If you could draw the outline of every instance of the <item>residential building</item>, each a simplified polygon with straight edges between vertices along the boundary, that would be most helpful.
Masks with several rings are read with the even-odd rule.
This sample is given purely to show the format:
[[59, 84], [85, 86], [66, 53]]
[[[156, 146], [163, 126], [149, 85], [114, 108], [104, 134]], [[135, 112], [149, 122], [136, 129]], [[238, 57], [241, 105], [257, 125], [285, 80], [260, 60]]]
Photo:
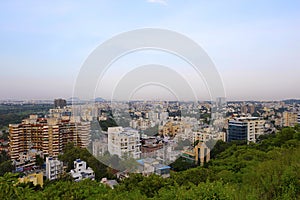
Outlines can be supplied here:
[[142, 141], [141, 152], [142, 152], [141, 156], [145, 158], [146, 157], [155, 157], [156, 155], [156, 151], [163, 148], [163, 144], [162, 141], [159, 141], [155, 138], [157, 137], [149, 137], [145, 135], [143, 136], [142, 137]]
[[15, 171], [18, 172], [22, 172], [31, 170], [35, 168], [36, 166], [36, 156], [38, 156], [41, 158], [43, 158], [43, 153], [44, 152], [33, 149], [31, 149], [25, 152], [22, 152], [19, 154], [17, 159], [13, 159], [12, 162], [13, 166], [15, 167]]
[[95, 175], [93, 170], [89, 167], [88, 168], [86, 162], [79, 159], [76, 159], [74, 162], [74, 168], [70, 173], [74, 180], [77, 182], [88, 178], [92, 180], [95, 180]]
[[41, 185], [39, 186], [43, 187], [43, 174], [41, 171], [40, 173], [36, 173], [30, 174], [21, 178], [18, 178], [19, 183], [25, 183], [32, 182], [34, 186]]
[[80, 122], [75, 124], [76, 128], [76, 132], [79, 134], [76, 134], [77, 138], [77, 146], [80, 146], [82, 148], [87, 148], [91, 140], [90, 139], [90, 131], [91, 129], [90, 122]]
[[298, 119], [298, 114], [294, 112], [283, 112], [283, 124], [284, 122], [283, 126], [289, 127], [287, 126], [293, 126], [297, 123]]
[[205, 128], [207, 129], [204, 129], [200, 131], [194, 131], [193, 134], [193, 142], [199, 141], [206, 142], [210, 140], [221, 140], [225, 142], [226, 140], [226, 133], [224, 132], [220, 132], [212, 133], [211, 129], [209, 128]]
[[152, 174], [156, 174], [161, 176], [164, 178], [166, 178], [170, 176], [170, 167], [166, 165], [160, 164], [159, 161], [153, 158], [144, 158], [146, 159], [141, 159], [136, 161], [140, 164], [140, 169], [141, 173], [145, 176], [148, 176]]
[[169, 136], [173, 137], [182, 130], [180, 126], [181, 125], [174, 122], [168, 121], [170, 122], [167, 122], [164, 126], [160, 127], [159, 128], [159, 134], [165, 136]]
[[9, 153], [12, 160], [16, 160], [19, 159], [20, 153], [26, 152], [31, 149], [42, 151], [45, 156], [49, 156], [56, 157], [60, 154], [68, 143], [71, 142], [80, 147], [85, 148], [87, 147], [90, 141], [90, 122], [78, 122], [72, 121], [71, 117], [65, 116], [58, 118], [40, 118], [36, 115], [30, 115], [29, 119], [25, 119], [19, 124], [9, 124]]
[[63, 162], [58, 160], [57, 158], [47, 157], [46, 160], [46, 178], [50, 180], [53, 180], [57, 179], [62, 175], [64, 171], [63, 166]]
[[141, 148], [140, 135], [137, 130], [135, 130], [131, 128], [113, 127], [109, 127], [107, 133], [108, 131], [108, 150], [110, 154], [118, 155], [121, 159], [125, 156], [129, 156], [135, 159], [136, 159], [140, 158], [141, 152]]
[[205, 142], [203, 142], [199, 141], [197, 145], [191, 150], [186, 150], [182, 152], [182, 157], [189, 160], [193, 161], [197, 164], [198, 164], [202, 165], [210, 160], [210, 150], [208, 146], [207, 146]]
[[264, 134], [264, 127], [265, 121], [257, 117], [239, 117], [241, 118], [237, 118], [229, 120], [228, 124], [228, 128], [227, 141], [229, 142], [235, 140], [244, 140], [248, 142], [253, 142], [255, 143], [257, 138], [261, 135]]

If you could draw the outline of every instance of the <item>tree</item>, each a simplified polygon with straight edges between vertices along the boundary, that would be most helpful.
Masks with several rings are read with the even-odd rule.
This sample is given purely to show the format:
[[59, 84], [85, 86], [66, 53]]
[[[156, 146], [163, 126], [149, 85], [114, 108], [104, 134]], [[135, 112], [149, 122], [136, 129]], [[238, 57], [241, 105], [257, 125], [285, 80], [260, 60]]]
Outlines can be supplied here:
[[87, 165], [93, 169], [95, 173], [95, 177], [97, 180], [101, 180], [101, 178], [106, 177], [113, 177], [113, 175], [109, 172], [108, 167], [95, 158], [87, 149], [83, 149], [78, 147], [75, 147], [72, 143], [68, 143], [66, 147], [63, 154], [59, 155], [59, 159], [63, 161], [68, 164], [67, 171], [69, 171], [74, 168], [73, 167], [73, 162], [77, 159], [79, 158], [87, 162]]
[[29, 186], [24, 187], [17, 185], [18, 181], [18, 174], [8, 173], [7, 173], [2, 176], [0, 176], [0, 199], [26, 199], [26, 195], [27, 197], [31, 192], [32, 194], [32, 189], [29, 188]]
[[36, 165], [40, 167], [42, 167], [44, 163], [44, 159], [42, 158], [38, 155], [36, 155]]
[[188, 160], [182, 157], [179, 157], [176, 161], [171, 164], [170, 167], [174, 170], [178, 172], [179, 171], [183, 171], [197, 166], [194, 161]]
[[2, 176], [6, 173], [8, 172], [12, 172], [14, 168], [11, 161], [9, 160], [7, 160], [3, 162], [0, 164], [0, 176]]

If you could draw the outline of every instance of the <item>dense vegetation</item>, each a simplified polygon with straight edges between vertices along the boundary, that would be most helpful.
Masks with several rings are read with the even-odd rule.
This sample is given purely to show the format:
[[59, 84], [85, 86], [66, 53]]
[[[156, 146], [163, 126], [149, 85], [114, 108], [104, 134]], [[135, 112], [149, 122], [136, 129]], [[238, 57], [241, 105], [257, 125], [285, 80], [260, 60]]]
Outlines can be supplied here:
[[[66, 179], [53, 182], [47, 183], [43, 189], [38, 189], [25, 185], [20, 185], [14, 186], [17, 176], [9, 173], [0, 178], [0, 199], [106, 199], [215, 199], [276, 199], [280, 200], [285, 199], [300, 199], [300, 127], [294, 128], [285, 128], [276, 134], [264, 136], [258, 144], [252, 144], [248, 145], [236, 143], [227, 144], [220, 142], [218, 143], [212, 160], [203, 167], [198, 167], [179, 172], [172, 172], [171, 177], [166, 179], [153, 175], [148, 177], [144, 177], [139, 174], [133, 174], [129, 178], [124, 180], [114, 189], [109, 188], [96, 181], [87, 180], [76, 183]], [[65, 154], [63, 159], [66, 160], [73, 155]], [[78, 156], [85, 156], [79, 149]]]
[[114, 127], [118, 126], [118, 125], [112, 117], [108, 117], [107, 120], [101, 121], [99, 121], [99, 124], [101, 128], [101, 130], [106, 131], [107, 131], [109, 127]]
[[64, 151], [64, 154], [60, 155], [59, 158], [62, 161], [67, 164], [67, 171], [69, 171], [73, 168], [73, 164], [74, 160], [79, 159], [79, 158], [87, 162], [88, 166], [92, 168], [95, 172], [96, 180], [101, 180], [101, 178], [105, 177], [110, 178], [114, 178], [113, 174], [110, 172], [110, 168], [109, 168], [98, 160], [86, 149], [82, 149], [78, 147], [76, 147], [71, 143], [69, 143]]
[[11, 161], [7, 153], [8, 152], [2, 151], [1, 150], [0, 157], [0, 176], [2, 176], [7, 172], [11, 172], [13, 170], [13, 166]]
[[46, 114], [47, 111], [51, 108], [53, 108], [53, 104], [0, 104], [0, 129], [1, 129], [11, 123], [20, 123], [23, 119], [28, 117], [29, 115], [33, 113], [38, 114]]

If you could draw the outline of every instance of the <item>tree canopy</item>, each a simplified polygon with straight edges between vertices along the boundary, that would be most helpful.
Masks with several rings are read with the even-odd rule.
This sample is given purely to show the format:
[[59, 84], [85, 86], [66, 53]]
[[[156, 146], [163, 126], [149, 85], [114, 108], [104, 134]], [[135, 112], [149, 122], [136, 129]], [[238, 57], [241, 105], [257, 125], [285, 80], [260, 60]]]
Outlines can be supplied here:
[[[220, 142], [217, 147], [215, 156], [204, 166], [200, 166], [178, 172], [171, 172], [171, 177], [165, 179], [156, 175], [145, 177], [139, 174], [133, 174], [128, 178], [121, 181], [113, 190], [97, 181], [86, 180], [79, 182], [75, 182], [65, 179], [59, 180], [45, 184], [44, 188], [36, 191], [29, 185], [16, 185], [17, 176], [15, 174], [7, 173], [0, 178], [0, 199], [279, 199], [300, 199], [300, 136], [299, 127], [294, 128], [285, 128], [274, 135], [270, 135], [262, 139], [256, 144], [241, 144], [233, 143], [225, 144]], [[88, 152], [82, 151], [77, 148], [70, 147], [60, 158], [69, 162], [78, 157], [85, 159], [88, 163], [96, 172], [96, 176], [101, 177], [107, 176], [107, 170], [90, 157]], [[102, 170], [96, 171], [98, 166]]]

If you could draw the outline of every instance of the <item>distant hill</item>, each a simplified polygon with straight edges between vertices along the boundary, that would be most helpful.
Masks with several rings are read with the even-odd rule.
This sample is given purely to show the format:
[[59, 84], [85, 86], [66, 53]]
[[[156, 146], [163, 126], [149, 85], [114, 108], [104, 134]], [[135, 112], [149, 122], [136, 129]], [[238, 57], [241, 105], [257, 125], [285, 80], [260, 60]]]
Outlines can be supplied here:
[[294, 104], [292, 103], [300, 104], [300, 99], [286, 99], [288, 100], [283, 100], [284, 103], [289, 104]]
[[106, 101], [106, 100], [100, 97], [97, 97], [97, 99], [96, 97], [94, 101], [97, 102], [102, 102]]
[[77, 97], [71, 97], [67, 99], [67, 104], [75, 104], [73, 103], [77, 104], [81, 102], [81, 100]]

